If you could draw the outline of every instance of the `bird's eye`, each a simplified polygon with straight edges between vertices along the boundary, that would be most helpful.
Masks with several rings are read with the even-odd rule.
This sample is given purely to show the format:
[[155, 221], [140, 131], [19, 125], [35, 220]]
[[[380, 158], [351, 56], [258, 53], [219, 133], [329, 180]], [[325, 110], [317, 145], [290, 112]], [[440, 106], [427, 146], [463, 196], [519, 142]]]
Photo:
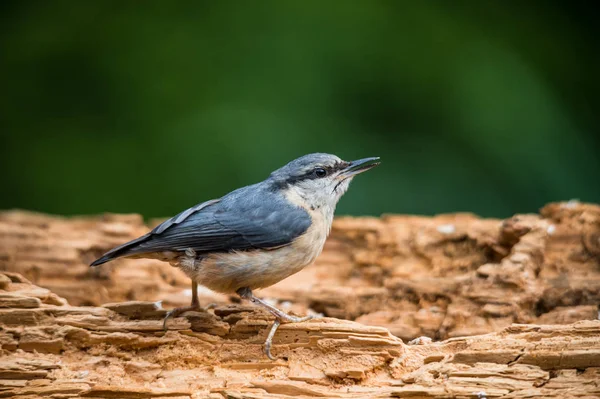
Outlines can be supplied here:
[[322, 178], [326, 176], [327, 175], [327, 171], [325, 169], [321, 168], [316, 168], [314, 171], [314, 175], [318, 178]]

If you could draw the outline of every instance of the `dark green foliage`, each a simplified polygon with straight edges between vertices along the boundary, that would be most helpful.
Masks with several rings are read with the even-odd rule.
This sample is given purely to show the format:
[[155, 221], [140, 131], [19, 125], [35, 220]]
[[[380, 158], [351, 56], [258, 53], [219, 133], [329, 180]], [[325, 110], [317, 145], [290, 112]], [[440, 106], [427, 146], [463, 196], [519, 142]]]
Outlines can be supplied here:
[[592, 8], [557, 2], [480, 2], [332, 1], [209, 1], [204, 2], [2, 1], [0, 35], [2, 90], [0, 108], [1, 208], [21, 207], [54, 213], [140, 212], [147, 216], [167, 216], [243, 185], [259, 181], [286, 162], [308, 152], [332, 152], [347, 160], [380, 155], [383, 166], [357, 179], [338, 207], [344, 214], [475, 212], [489, 217], [534, 211], [548, 201], [576, 198], [599, 202], [600, 142], [598, 25]]

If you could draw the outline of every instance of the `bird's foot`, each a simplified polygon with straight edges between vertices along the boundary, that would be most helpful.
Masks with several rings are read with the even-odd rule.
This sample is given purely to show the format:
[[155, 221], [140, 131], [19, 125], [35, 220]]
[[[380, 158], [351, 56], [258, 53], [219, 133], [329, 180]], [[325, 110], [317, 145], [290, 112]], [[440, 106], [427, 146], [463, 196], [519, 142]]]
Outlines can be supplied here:
[[166, 316], [163, 320], [163, 330], [168, 331], [167, 323], [170, 318], [175, 318], [181, 315], [186, 312], [191, 311], [206, 311], [211, 308], [211, 304], [204, 308], [197, 304], [191, 304], [193, 305], [183, 307], [175, 308], [167, 312]]
[[271, 353], [272, 341], [276, 331], [282, 323], [298, 323], [307, 321], [316, 318], [317, 316], [310, 315], [303, 317], [298, 317], [289, 315], [277, 309], [279, 313], [276, 316], [276, 320], [272, 326], [270, 331], [264, 344], [264, 351], [267, 356], [270, 360], [277, 360]]
[[269, 359], [276, 360], [276, 358], [272, 356], [271, 352], [272, 342], [274, 336], [277, 330], [282, 323], [298, 323], [307, 321], [317, 317], [312, 315], [301, 317], [292, 316], [282, 311], [274, 306], [263, 300], [254, 296], [250, 288], [245, 287], [236, 291], [241, 298], [249, 300], [253, 303], [258, 305], [266, 309], [277, 318], [276, 319], [265, 341], [264, 350]]
[[268, 307], [267, 309], [282, 323], [297, 323], [307, 321], [312, 319], [317, 316], [310, 315], [302, 317], [298, 317], [290, 315], [274, 307]]

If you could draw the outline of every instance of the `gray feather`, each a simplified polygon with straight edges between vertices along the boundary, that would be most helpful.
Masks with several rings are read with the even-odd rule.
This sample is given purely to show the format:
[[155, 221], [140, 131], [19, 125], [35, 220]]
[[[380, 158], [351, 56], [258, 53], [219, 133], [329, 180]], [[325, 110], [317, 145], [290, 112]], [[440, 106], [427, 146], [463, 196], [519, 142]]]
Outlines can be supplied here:
[[180, 223], [186, 219], [191, 215], [199, 211], [208, 206], [220, 201], [220, 199], [216, 199], [214, 200], [210, 200], [192, 207], [171, 218], [157, 226], [150, 232], [153, 234], [160, 234], [170, 227], [176, 224]]
[[199, 255], [211, 252], [223, 252], [256, 249], [269, 249], [287, 245], [307, 230], [311, 223], [310, 215], [306, 211], [287, 202], [281, 193], [274, 191], [269, 180], [233, 191], [220, 199], [208, 201], [188, 209], [159, 225], [148, 234], [112, 250], [91, 265], [98, 265], [118, 257], [165, 251], [184, 251], [190, 247]]

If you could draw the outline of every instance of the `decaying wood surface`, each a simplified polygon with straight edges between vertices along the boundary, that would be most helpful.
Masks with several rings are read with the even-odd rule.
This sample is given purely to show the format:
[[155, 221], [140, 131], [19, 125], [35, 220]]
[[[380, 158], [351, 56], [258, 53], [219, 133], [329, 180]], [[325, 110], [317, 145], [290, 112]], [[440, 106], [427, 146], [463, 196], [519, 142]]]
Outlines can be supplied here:
[[[481, 219], [469, 214], [440, 215], [435, 217], [387, 216], [380, 218], [337, 218], [331, 236], [315, 265], [258, 294], [295, 313], [318, 312], [326, 317], [298, 325], [283, 325], [275, 336], [273, 354], [281, 358], [274, 363], [264, 357], [261, 350], [270, 316], [240, 301], [203, 290], [200, 297], [204, 304], [214, 303], [217, 307], [205, 313], [190, 312], [171, 322], [168, 333], [160, 329], [165, 307], [187, 304], [191, 294], [187, 277], [167, 264], [149, 260], [119, 260], [92, 270], [86, 264], [109, 248], [149, 231], [138, 215], [64, 218], [19, 211], [0, 212], [0, 397], [172, 397], [215, 398], [322, 397], [527, 398], [600, 397], [600, 373], [600, 206], [571, 202], [546, 205], [538, 215], [520, 215], [504, 220]], [[416, 339], [414, 346], [402, 343]]]
[[218, 306], [212, 312], [189, 312], [186, 318], [175, 319], [168, 332], [163, 332], [161, 319], [166, 313], [157, 303], [137, 301], [108, 304], [102, 307], [71, 306], [48, 290], [33, 285], [17, 273], [0, 273], [0, 294], [4, 300], [0, 315], [2, 355], [0, 359], [0, 397], [174, 398], [304, 398], [323, 397], [356, 398], [416, 397], [429, 398], [591, 398], [600, 396], [600, 321], [583, 321], [566, 325], [514, 325], [494, 334], [452, 339], [438, 343], [422, 338], [408, 346], [383, 328], [329, 318], [282, 326], [276, 336], [274, 352], [281, 359], [271, 362], [262, 354], [262, 346], [270, 316], [258, 308], [239, 305]]
[[[305, 314], [309, 308], [324, 315], [388, 328], [394, 335], [406, 340], [426, 335], [436, 340], [498, 331], [514, 323], [563, 324], [585, 319], [597, 319], [600, 300], [600, 206], [570, 202], [546, 205], [539, 215], [519, 215], [505, 220], [481, 219], [469, 214], [440, 215], [436, 217], [386, 216], [379, 218], [337, 218], [323, 253], [312, 266], [272, 287], [258, 292], [260, 296], [280, 301], [279, 305]], [[93, 305], [130, 300], [162, 300], [165, 307], [189, 304], [191, 292], [188, 278], [175, 268], [159, 261], [121, 259], [97, 268], [89, 268], [88, 263], [108, 249], [147, 232], [148, 228], [139, 215], [106, 215], [102, 217], [62, 218], [26, 212], [13, 211], [0, 213], [0, 270], [20, 273], [36, 284], [49, 289], [74, 305]], [[201, 289], [201, 303], [231, 304], [230, 298]]]

